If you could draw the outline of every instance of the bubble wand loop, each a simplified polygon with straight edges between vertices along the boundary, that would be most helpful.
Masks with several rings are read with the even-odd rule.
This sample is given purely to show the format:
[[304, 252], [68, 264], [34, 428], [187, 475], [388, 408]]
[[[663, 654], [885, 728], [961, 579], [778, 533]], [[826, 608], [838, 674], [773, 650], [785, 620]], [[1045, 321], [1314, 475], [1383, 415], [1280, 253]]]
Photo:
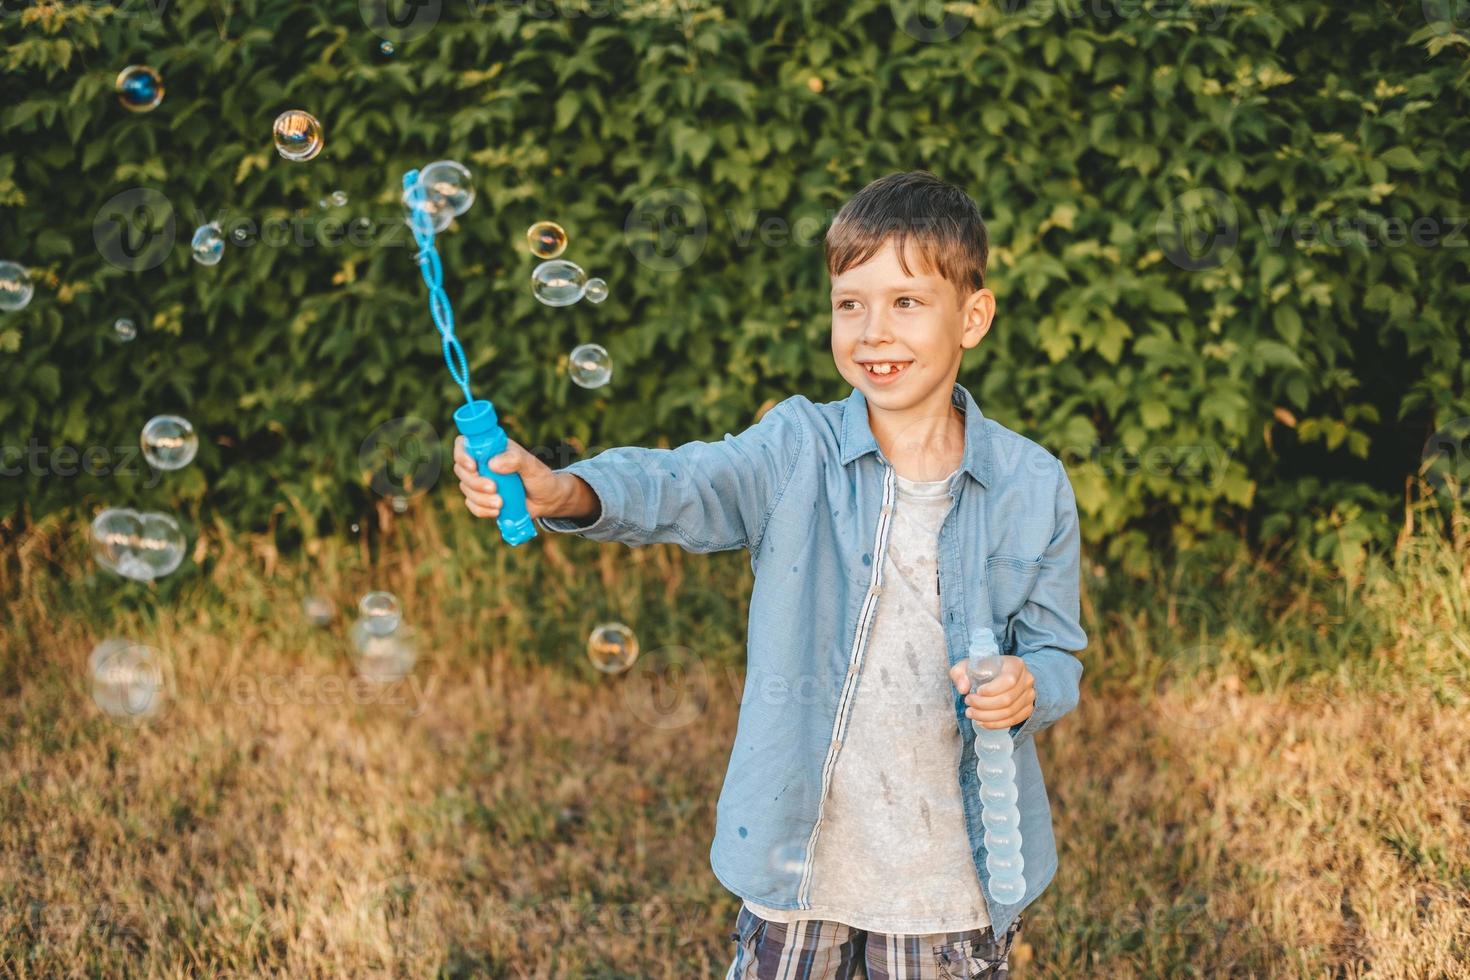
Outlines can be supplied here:
[[502, 474], [489, 469], [488, 460], [506, 449], [508, 442], [491, 401], [474, 397], [470, 389], [466, 357], [454, 331], [453, 311], [442, 284], [442, 264], [434, 242], [434, 225], [427, 208], [425, 190], [419, 179], [419, 170], [413, 169], [403, 175], [404, 200], [409, 212], [409, 223], [419, 248], [417, 260], [429, 293], [430, 314], [441, 335], [443, 352], [447, 368], [465, 396], [465, 403], [456, 410], [453, 417], [459, 432], [465, 436], [468, 453], [475, 460], [479, 474], [493, 479], [503, 505], [496, 521], [502, 538], [509, 545], [516, 546], [536, 536], [536, 528], [526, 509], [524, 486], [518, 473]]

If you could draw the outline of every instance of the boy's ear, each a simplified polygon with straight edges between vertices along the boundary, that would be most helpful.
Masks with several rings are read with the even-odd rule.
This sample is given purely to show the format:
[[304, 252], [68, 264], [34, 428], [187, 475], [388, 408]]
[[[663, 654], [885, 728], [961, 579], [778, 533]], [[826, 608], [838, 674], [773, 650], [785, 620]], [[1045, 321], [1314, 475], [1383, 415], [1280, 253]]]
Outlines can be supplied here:
[[962, 304], [963, 329], [961, 341], [965, 349], [974, 348], [988, 332], [994, 318], [996, 305], [994, 294], [989, 289], [982, 287], [971, 294]]

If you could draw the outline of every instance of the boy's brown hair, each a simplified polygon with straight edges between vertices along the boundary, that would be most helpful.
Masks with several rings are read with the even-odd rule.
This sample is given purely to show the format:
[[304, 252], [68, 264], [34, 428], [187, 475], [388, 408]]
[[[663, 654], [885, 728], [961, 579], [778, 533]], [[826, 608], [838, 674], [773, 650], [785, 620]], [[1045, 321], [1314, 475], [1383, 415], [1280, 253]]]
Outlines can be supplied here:
[[911, 236], [915, 241], [918, 253], [928, 267], [956, 286], [961, 300], [983, 287], [988, 257], [988, 234], [977, 205], [965, 192], [926, 171], [897, 172], [872, 181], [841, 207], [825, 237], [827, 271], [832, 278], [871, 259], [892, 238], [904, 273], [912, 274], [906, 260], [906, 243]]

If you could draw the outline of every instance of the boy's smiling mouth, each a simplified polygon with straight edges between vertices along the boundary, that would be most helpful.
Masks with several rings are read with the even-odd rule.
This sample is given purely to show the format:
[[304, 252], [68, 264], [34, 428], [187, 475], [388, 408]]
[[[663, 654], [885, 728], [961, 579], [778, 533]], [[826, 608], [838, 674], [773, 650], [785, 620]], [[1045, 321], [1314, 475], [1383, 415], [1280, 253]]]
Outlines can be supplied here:
[[864, 361], [859, 363], [870, 378], [886, 380], [891, 380], [902, 374], [911, 365], [913, 361]]

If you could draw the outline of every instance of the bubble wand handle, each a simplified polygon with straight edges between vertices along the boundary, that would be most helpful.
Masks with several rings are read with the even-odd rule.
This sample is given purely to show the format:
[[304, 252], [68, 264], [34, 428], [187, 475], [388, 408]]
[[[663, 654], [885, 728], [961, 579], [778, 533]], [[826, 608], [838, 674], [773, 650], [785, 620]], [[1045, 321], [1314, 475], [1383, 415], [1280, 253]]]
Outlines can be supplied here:
[[465, 404], [454, 412], [454, 423], [466, 439], [466, 447], [480, 474], [494, 480], [503, 504], [496, 523], [507, 545], [516, 546], [537, 536], [536, 528], [527, 511], [524, 486], [519, 474], [501, 474], [490, 469], [489, 460], [505, 450], [509, 440], [499, 424], [493, 404], [487, 399], [475, 399], [471, 391], [465, 354], [454, 332], [453, 310], [442, 285], [442, 264], [434, 242], [434, 227], [426, 205], [426, 196], [416, 168], [403, 175], [403, 199], [409, 211], [409, 223], [418, 246], [417, 260], [428, 290], [431, 317], [442, 338], [443, 355], [450, 374], [465, 396]]
[[[1012, 738], [1007, 729], [988, 729], [972, 719], [977, 774], [980, 785], [989, 892], [994, 901], [1009, 905], [1021, 902], [1026, 890], [1022, 844]], [[973, 692], [1002, 673], [1003, 663], [993, 632], [987, 627], [977, 627], [972, 634], [965, 670]]]

